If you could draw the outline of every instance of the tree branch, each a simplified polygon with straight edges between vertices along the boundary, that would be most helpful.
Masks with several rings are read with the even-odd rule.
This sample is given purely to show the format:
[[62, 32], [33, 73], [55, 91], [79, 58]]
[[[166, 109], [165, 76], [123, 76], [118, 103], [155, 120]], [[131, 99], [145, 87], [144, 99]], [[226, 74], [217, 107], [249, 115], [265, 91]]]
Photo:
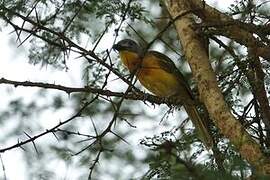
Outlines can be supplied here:
[[90, 93], [111, 97], [118, 97], [122, 98], [123, 96], [127, 99], [132, 100], [138, 100], [146, 102], [146, 101], [151, 103], [154, 104], [166, 104], [170, 106], [175, 105], [182, 105], [181, 100], [179, 99], [172, 98], [166, 99], [155, 96], [148, 93], [145, 93], [141, 91], [138, 91], [129, 93], [124, 96], [124, 95], [126, 93], [119, 92], [115, 92], [98, 88], [94, 88], [89, 86], [81, 87], [71, 87], [59, 85], [40, 82], [22, 81], [16, 81], [10, 80], [3, 78], [0, 79], [0, 84], [4, 84], [13, 85], [16, 87], [20, 86], [27, 87], [36, 87], [46, 89], [50, 89], [62, 91], [68, 93], [68, 94], [73, 93]]
[[[186, 15], [175, 22], [176, 29], [184, 51], [185, 56], [191, 67], [193, 74], [198, 85], [201, 100], [204, 102], [211, 118], [224, 135], [229, 138], [234, 145], [239, 150], [240, 154], [262, 174], [270, 174], [270, 162], [261, 151], [259, 146], [244, 129], [239, 121], [237, 121], [230, 111], [218, 86], [215, 74], [209, 62], [208, 54], [206, 50], [199, 34], [194, 29], [194, 22], [191, 15]], [[190, 9], [190, 1], [186, 0], [164, 0], [169, 12], [173, 18]]]
[[225, 36], [232, 39], [241, 44], [246, 46], [257, 50], [257, 55], [262, 57], [270, 61], [270, 56], [269, 45], [265, 45], [265, 44], [259, 41], [259, 39], [253, 36], [254, 33], [261, 37], [262, 35], [266, 36], [270, 34], [270, 25], [260, 26], [251, 23], [249, 24], [234, 19], [227, 15], [208, 5], [207, 5], [200, 0], [191, 0], [187, 8], [196, 9], [202, 10], [193, 12], [202, 19], [204, 23], [212, 27], [216, 28], [216, 34]]
[[14, 149], [15, 148], [20, 147], [28, 143], [32, 142], [32, 143], [37, 139], [49, 133], [54, 133], [56, 129], [65, 124], [66, 124], [71, 121], [80, 116], [84, 109], [93, 102], [97, 99], [97, 96], [90, 101], [84, 104], [80, 110], [71, 117], [66, 120], [62, 122], [59, 122], [59, 124], [49, 129], [48, 129], [42, 133], [41, 133], [30, 138], [24, 141], [18, 142], [17, 144], [4, 148], [0, 149], [0, 153], [2, 153], [8, 150]]
[[260, 106], [260, 113], [262, 117], [262, 120], [266, 127], [265, 128], [267, 133], [266, 138], [266, 143], [269, 148], [270, 145], [270, 141], [269, 143], [270, 137], [270, 108], [268, 99], [267, 94], [264, 83], [264, 79], [265, 75], [262, 69], [261, 64], [259, 58], [256, 54], [257, 53], [253, 49], [249, 49], [250, 63], [250, 70], [248, 71], [247, 78], [248, 78], [255, 97], [257, 99]]

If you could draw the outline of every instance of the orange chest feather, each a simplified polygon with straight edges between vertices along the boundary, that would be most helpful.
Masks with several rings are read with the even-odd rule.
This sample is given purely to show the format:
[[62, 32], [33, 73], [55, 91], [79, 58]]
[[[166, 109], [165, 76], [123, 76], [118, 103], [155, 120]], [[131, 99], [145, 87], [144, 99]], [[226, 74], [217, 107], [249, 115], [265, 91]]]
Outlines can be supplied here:
[[136, 69], [139, 65], [140, 62], [141, 64], [141, 59], [138, 55], [138, 54], [128, 51], [121, 51], [120, 54], [120, 58], [123, 63], [129, 70], [131, 72]]
[[146, 66], [148, 67], [143, 66], [143, 68], [138, 72], [137, 76], [141, 84], [147, 89], [154, 94], [158, 96], [164, 97], [168, 97], [174, 95], [178, 92], [179, 83], [176, 77], [172, 74], [167, 72], [160, 67], [158, 66]]
[[[177, 77], [173, 74], [166, 71], [160, 66], [159, 61], [155, 56], [146, 56], [142, 59], [140, 59], [138, 55], [136, 53], [124, 51], [119, 54], [123, 63], [131, 72], [138, 67], [139, 67], [137, 74], [136, 74], [140, 82], [144, 87], [157, 96], [166, 97], [173, 95], [175, 95], [178, 91], [179, 83]], [[141, 63], [140, 67], [139, 63]]]

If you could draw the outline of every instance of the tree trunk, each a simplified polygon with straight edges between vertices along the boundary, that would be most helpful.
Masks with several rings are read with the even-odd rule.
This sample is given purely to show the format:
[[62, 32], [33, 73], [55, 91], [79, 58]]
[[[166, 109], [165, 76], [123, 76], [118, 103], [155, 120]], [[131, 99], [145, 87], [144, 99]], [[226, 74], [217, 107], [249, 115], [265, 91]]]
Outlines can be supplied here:
[[218, 86], [215, 74], [209, 62], [208, 53], [203, 42], [198, 32], [195, 31], [194, 21], [192, 17], [191, 13], [187, 14], [188, 11], [192, 12], [190, 4], [190, 0], [164, 0], [168, 10], [173, 19], [177, 18], [174, 23], [186, 58], [190, 65], [195, 79], [198, 85], [200, 96], [200, 100], [205, 104], [211, 118], [219, 129], [223, 133], [225, 137], [229, 138], [232, 143], [246, 160], [255, 167], [258, 173], [266, 174], [270, 174], [270, 161], [263, 154], [260, 149], [260, 147], [243, 128], [239, 121], [237, 121], [230, 111]]

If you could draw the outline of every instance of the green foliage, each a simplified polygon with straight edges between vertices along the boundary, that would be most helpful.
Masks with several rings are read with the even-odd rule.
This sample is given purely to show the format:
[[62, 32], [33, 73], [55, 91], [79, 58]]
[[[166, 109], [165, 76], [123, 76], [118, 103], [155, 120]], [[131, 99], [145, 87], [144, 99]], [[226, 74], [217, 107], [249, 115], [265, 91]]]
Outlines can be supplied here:
[[[168, 108], [163, 106], [158, 109], [157, 105], [153, 106], [147, 102], [124, 100], [119, 111], [117, 107], [123, 98], [99, 95], [97, 99], [88, 106], [71, 121], [49, 133], [46, 140], [34, 141], [37, 149], [30, 143], [21, 147], [27, 150], [23, 153], [26, 165], [30, 170], [27, 175], [32, 178], [47, 179], [57, 179], [56, 170], [51, 168], [48, 162], [60, 161], [69, 167], [77, 167], [80, 179], [86, 179], [93, 164], [98, 163], [93, 168], [93, 179], [109, 174], [114, 179], [218, 179], [222, 180], [233, 179], [244, 179], [254, 174], [252, 168], [218, 131], [216, 127], [211, 127], [216, 144], [215, 151], [211, 152], [206, 151], [195, 133], [185, 121], [181, 122], [177, 119], [177, 123], [169, 121]], [[5, 26], [13, 27], [19, 44], [28, 47], [28, 56], [30, 64], [56, 68], [55, 71], [69, 70], [67, 61], [82, 60], [82, 79], [80, 83], [84, 86], [105, 90], [116, 88], [119, 92], [125, 92], [126, 88], [119, 83], [119, 87], [111, 87], [110, 83], [119, 80], [117, 73], [126, 78], [128, 73], [119, 63], [116, 56], [111, 49], [102, 49], [98, 47], [100, 38], [109, 47], [113, 46], [114, 41], [108, 41], [106, 35], [111, 37], [120, 39], [126, 37], [138, 40], [143, 47], [149, 42], [156, 38], [155, 42], [149, 49], [158, 47], [175, 60], [181, 61], [179, 67], [192, 82], [190, 71], [185, 68], [185, 59], [173, 26], [169, 27], [159, 38], [155, 36], [166, 27], [169, 21], [167, 12], [159, 1], [154, 0], [148, 1], [133, 0], [129, 5], [129, 1], [107, 0], [88, 0], [84, 1], [76, 0], [18, 0], [14, 1], [2, 0], [0, 7], [0, 18], [5, 22]], [[23, 132], [33, 136], [48, 130], [46, 122], [50, 120], [54, 120], [53, 126], [70, 118], [81, 109], [84, 104], [94, 99], [98, 95], [84, 92], [74, 93], [49, 93], [43, 90], [32, 96], [32, 100], [27, 100], [21, 97], [17, 98], [10, 98], [5, 109], [1, 109], [0, 118], [0, 123], [3, 128], [13, 126], [10, 130], [6, 130], [1, 140], [4, 145], [12, 139], [24, 140], [29, 138]], [[218, 79], [219, 85], [229, 106], [237, 118], [247, 120], [242, 124], [246, 126], [255, 122], [254, 126], [247, 127], [258, 140], [259, 132], [264, 139], [265, 132], [258, 122], [253, 110], [244, 114], [247, 104], [243, 103], [252, 93], [252, 86], [245, 74], [250, 69], [252, 62], [246, 55], [246, 49], [227, 39], [223, 43], [235, 51], [234, 55], [225, 49], [211, 41], [210, 46], [210, 58]], [[262, 4], [254, 5], [249, 1], [243, 0], [231, 6], [229, 15], [242, 15], [239, 19], [243, 22], [265, 22], [265, 18], [269, 15], [269, 10]], [[265, 84], [268, 91], [270, 82], [269, 60], [261, 60], [262, 65], [265, 72]], [[117, 117], [107, 134], [103, 135], [115, 114]], [[60, 119], [54, 118], [54, 114], [61, 112], [65, 111]], [[145, 131], [151, 131], [142, 135], [138, 129], [145, 127]], [[85, 55], [87, 51], [95, 53], [95, 57]], [[18, 13], [35, 23], [19, 18]], [[80, 54], [76, 53], [81, 47], [86, 51]], [[102, 63], [110, 64], [111, 69], [106, 67]], [[18, 23], [18, 29], [10, 23]], [[268, 150], [262, 141], [262, 149]], [[162, 134], [158, 128], [166, 129]], [[150, 112], [155, 108], [156, 113]], [[23, 29], [29, 30], [24, 33]]]
[[106, 0], [98, 1], [75, 1], [71, 0], [65, 1], [27, 1], [23, 0], [19, 1], [5, 1], [0, 4], [10, 10], [2, 13], [11, 20], [15, 17], [17, 13], [21, 13], [30, 19], [37, 20], [42, 25], [51, 30], [46, 32], [46, 29], [38, 27], [32, 29], [32, 36], [25, 37], [25, 39], [30, 40], [31, 46], [29, 50], [29, 62], [35, 64], [41, 63], [42, 66], [47, 65], [51, 65], [58, 68], [66, 68], [65, 60], [68, 56], [70, 51], [69, 47], [65, 47], [65, 45], [58, 37], [58, 33], [61, 33], [80, 45], [82, 36], [94, 39], [107, 28], [118, 24], [124, 12], [126, 13], [126, 19], [130, 19], [132, 21], [138, 20], [149, 21], [145, 16], [146, 10], [140, 3], [134, 1], [129, 9], [129, 11], [125, 12], [126, 4], [115, 0], [105, 1]]
[[245, 162], [241, 159], [239, 155], [235, 153], [232, 149], [225, 144], [221, 147], [219, 149], [226, 152], [219, 152], [226, 156], [226, 162], [224, 162], [225, 168], [225, 172], [219, 169], [215, 166], [213, 166], [215, 158], [210, 155], [208, 159], [204, 164], [198, 163], [199, 159], [203, 159], [202, 154], [201, 147], [194, 143], [194, 147], [192, 148], [194, 152], [190, 155], [191, 148], [184, 144], [189, 137], [185, 136], [179, 139], [175, 139], [176, 135], [171, 132], [164, 132], [159, 136], [155, 136], [151, 138], [146, 138], [141, 141], [141, 143], [151, 149], [152, 153], [146, 161], [149, 163], [149, 171], [144, 175], [142, 179], [155, 179], [153, 178], [162, 179], [207, 179], [212, 180], [216, 179], [221, 180], [240, 179], [239, 173], [240, 174], [245, 177], [248, 174], [249, 168]]

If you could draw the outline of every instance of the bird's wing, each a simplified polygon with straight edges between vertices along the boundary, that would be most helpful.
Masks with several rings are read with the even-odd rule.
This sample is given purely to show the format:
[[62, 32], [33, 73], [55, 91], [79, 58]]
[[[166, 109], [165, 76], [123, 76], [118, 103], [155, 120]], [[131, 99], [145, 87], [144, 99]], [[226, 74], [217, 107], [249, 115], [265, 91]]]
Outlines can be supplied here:
[[167, 56], [159, 52], [155, 51], [149, 51], [146, 53], [149, 53], [157, 57], [159, 64], [165, 71], [173, 74], [176, 75], [179, 80], [180, 84], [184, 86], [192, 98], [193, 98], [192, 92], [185, 78], [181, 72], [178, 69], [175, 65], [173, 61]]
[[163, 67], [162, 68], [166, 71], [170, 73], [174, 73], [175, 71], [179, 71], [178, 70], [175, 65], [173, 61], [167, 56], [159, 52], [155, 51], [149, 51], [148, 50], [147, 55], [148, 53], [154, 55], [159, 61], [159, 65]]

